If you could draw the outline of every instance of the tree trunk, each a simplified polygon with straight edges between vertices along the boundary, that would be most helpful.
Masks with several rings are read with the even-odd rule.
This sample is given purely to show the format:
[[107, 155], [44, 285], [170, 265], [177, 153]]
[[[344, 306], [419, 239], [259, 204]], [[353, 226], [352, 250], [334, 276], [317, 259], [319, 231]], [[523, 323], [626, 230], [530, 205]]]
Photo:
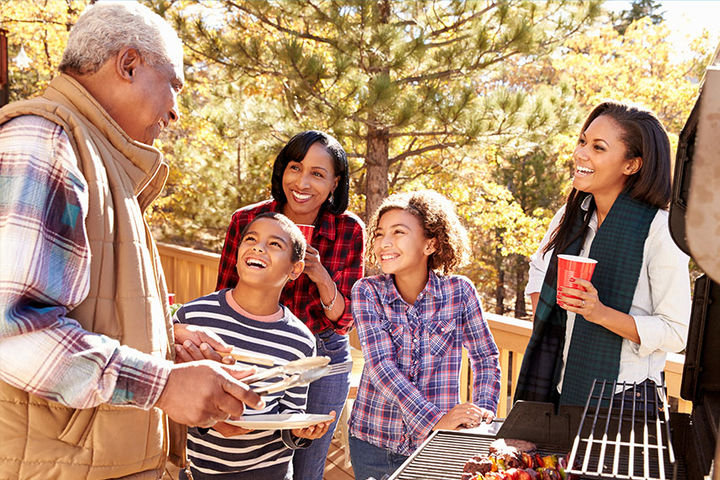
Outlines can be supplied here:
[[[388, 195], [389, 153], [389, 129], [374, 124], [375, 117], [371, 112], [368, 119], [370, 123], [366, 138], [366, 151], [365, 164], [367, 172], [365, 190], [366, 195], [365, 216], [365, 222], [368, 223], [372, 215]], [[389, 0], [380, 0], [373, 4], [374, 13], [378, 23], [385, 24], [389, 22], [391, 11]], [[389, 72], [388, 67], [384, 65], [377, 74]], [[390, 52], [384, 52], [388, 57]]]
[[505, 293], [504, 289], [505, 273], [503, 270], [498, 270], [498, 276], [496, 286], [496, 302], [495, 313], [501, 315], [505, 313], [504, 302]]
[[515, 275], [515, 292], [516, 296], [515, 301], [515, 318], [522, 318], [527, 315], [525, 298], [524, 294], [525, 280], [525, 274], [527, 270], [527, 266], [523, 256], [516, 256]]
[[387, 129], [378, 129], [370, 128], [367, 134], [366, 141], [366, 169], [367, 173], [366, 178], [366, 198], [365, 221], [367, 222], [383, 200], [388, 196], [389, 147], [389, 137]]

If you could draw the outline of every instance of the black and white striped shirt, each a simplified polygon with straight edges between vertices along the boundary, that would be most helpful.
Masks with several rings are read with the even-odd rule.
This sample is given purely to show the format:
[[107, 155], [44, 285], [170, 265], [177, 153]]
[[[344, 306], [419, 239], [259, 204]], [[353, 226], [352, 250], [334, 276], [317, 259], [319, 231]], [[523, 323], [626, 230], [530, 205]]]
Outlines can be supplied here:
[[[217, 334], [228, 344], [272, 358], [276, 365], [315, 355], [315, 338], [307, 327], [284, 306], [281, 320], [267, 322], [250, 319], [235, 311], [227, 302], [225, 289], [186, 303], [177, 311], [175, 321], [205, 327]], [[188, 434], [188, 456], [193, 469], [207, 475], [240, 472], [260, 474], [260, 470], [271, 472], [286, 469], [292, 459], [292, 451], [299, 447], [298, 440], [291, 435], [289, 430], [257, 430], [244, 435], [226, 438], [211, 428], [206, 434], [200, 433], [197, 428], [190, 428]], [[264, 396], [266, 407], [262, 410], [246, 409], [245, 416], [264, 414], [295, 413], [305, 413], [308, 386], [292, 388], [284, 391]], [[270, 378], [268, 384], [280, 378]]]

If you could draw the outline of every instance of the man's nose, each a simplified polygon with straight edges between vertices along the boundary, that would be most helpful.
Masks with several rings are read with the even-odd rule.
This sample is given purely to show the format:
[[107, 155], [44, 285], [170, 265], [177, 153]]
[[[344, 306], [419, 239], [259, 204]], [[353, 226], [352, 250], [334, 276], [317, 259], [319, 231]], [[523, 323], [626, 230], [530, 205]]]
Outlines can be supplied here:
[[178, 104], [177, 100], [178, 94], [177, 92], [173, 91], [173, 100], [171, 108], [168, 113], [169, 121], [170, 122], [174, 122], [178, 120], [179, 118], [179, 113]]
[[179, 119], [179, 115], [176, 102], [174, 102], [174, 104], [172, 108], [168, 111], [169, 122], [174, 122], [178, 120]]

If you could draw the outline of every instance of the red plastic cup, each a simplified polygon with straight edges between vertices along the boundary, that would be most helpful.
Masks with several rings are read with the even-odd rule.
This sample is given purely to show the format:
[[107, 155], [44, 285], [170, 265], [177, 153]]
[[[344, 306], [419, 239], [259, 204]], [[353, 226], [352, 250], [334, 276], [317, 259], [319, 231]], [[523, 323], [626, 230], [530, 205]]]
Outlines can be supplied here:
[[301, 224], [297, 224], [298, 227], [301, 231], [306, 240], [308, 246], [311, 242], [315, 226], [313, 225]]
[[175, 293], [168, 293], [168, 301], [170, 305], [174, 305], [175, 301]]
[[[597, 261], [589, 258], [570, 255], [560, 254], [558, 257], [558, 263], [557, 286], [558, 290], [562, 287], [578, 289], [580, 286], [570, 281], [571, 278], [576, 279], [580, 278], [585, 280], [590, 281]], [[579, 298], [573, 296], [567, 295], [571, 298]]]

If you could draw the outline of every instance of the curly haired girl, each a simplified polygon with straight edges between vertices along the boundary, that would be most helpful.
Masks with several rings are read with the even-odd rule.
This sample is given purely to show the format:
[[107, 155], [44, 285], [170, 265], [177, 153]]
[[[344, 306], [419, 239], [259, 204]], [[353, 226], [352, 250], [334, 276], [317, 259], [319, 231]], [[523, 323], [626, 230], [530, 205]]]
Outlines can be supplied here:
[[[500, 388], [500, 373], [497, 348], [483, 315], [477, 292], [470, 280], [450, 273], [465, 262], [469, 251], [467, 236], [451, 202], [435, 191], [425, 190], [392, 195], [383, 202], [370, 222], [368, 251], [370, 260], [380, 265], [384, 274], [360, 279], [352, 290], [352, 311], [363, 350], [365, 365], [350, 420], [350, 452], [356, 479], [381, 478], [395, 471], [434, 429], [456, 429], [476, 426], [483, 421], [490, 422], [496, 411]], [[463, 345], [468, 350], [474, 375], [473, 402], [459, 404], [459, 377]]]

